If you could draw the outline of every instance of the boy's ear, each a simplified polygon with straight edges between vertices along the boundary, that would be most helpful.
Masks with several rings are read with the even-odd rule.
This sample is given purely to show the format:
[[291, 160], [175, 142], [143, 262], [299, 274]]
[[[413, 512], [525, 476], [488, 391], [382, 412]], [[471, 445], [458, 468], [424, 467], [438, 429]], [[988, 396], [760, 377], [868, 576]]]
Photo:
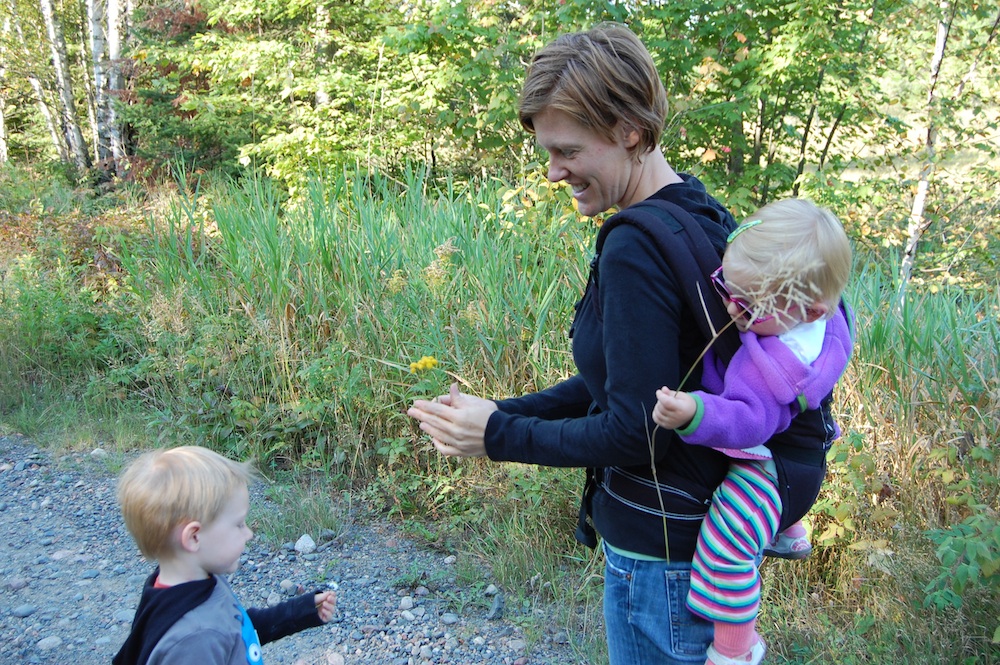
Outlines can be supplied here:
[[189, 552], [197, 552], [200, 546], [200, 533], [202, 526], [200, 522], [196, 521], [192, 521], [184, 524], [179, 527], [179, 544], [182, 550]]
[[827, 316], [829, 312], [829, 306], [825, 303], [815, 303], [811, 306], [806, 308], [805, 313], [806, 315], [805, 322], [810, 323], [818, 320]]

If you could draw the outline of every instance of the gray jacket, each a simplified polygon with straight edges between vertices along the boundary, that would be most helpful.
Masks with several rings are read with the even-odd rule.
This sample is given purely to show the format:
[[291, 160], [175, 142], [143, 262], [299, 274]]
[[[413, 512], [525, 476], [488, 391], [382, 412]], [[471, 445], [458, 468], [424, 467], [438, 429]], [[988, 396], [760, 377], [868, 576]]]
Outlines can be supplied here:
[[261, 645], [307, 628], [322, 625], [313, 601], [313, 594], [304, 594], [273, 607], [244, 609], [237, 599], [226, 579], [218, 575], [206, 580], [161, 590], [153, 588], [156, 572], [147, 581], [131, 634], [115, 660], [116, 665], [188, 665], [195, 663], [210, 665], [258, 665], [263, 662]]

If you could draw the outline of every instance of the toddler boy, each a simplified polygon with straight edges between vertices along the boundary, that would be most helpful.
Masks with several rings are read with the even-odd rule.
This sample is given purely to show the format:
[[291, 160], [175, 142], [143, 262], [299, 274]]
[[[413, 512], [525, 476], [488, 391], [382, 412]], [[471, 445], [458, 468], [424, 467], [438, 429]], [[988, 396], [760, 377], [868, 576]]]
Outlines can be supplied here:
[[235, 462], [197, 445], [147, 452], [128, 466], [118, 481], [118, 499], [126, 525], [143, 555], [159, 564], [145, 582], [130, 634], [113, 661], [113, 665], [248, 665], [263, 663], [260, 645], [331, 620], [335, 605], [334, 592], [306, 594], [272, 607], [243, 609], [223, 575], [235, 572], [245, 546], [254, 534], [245, 523], [249, 507], [248, 485], [254, 475], [248, 464]]

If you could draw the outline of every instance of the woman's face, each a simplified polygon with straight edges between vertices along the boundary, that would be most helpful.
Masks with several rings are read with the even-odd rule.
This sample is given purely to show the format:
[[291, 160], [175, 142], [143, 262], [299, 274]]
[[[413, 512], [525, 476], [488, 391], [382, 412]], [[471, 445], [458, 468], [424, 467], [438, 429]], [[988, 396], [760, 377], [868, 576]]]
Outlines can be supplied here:
[[619, 132], [623, 135], [614, 143], [560, 110], [547, 108], [532, 117], [537, 143], [550, 154], [548, 179], [553, 182], [565, 181], [571, 188], [581, 214], [591, 216], [601, 213], [616, 205], [623, 208], [633, 203], [634, 187], [630, 182], [635, 164], [628, 149], [638, 140], [637, 132]]

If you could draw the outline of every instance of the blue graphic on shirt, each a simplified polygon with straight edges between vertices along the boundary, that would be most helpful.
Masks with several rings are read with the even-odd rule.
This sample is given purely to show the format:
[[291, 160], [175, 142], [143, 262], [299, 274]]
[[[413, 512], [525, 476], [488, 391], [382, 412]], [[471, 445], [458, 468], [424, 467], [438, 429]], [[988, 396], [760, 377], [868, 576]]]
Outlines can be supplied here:
[[259, 638], [250, 618], [244, 608], [240, 606], [240, 610], [242, 623], [241, 632], [242, 638], [246, 648], [247, 660], [248, 665], [263, 665], [262, 651]]

